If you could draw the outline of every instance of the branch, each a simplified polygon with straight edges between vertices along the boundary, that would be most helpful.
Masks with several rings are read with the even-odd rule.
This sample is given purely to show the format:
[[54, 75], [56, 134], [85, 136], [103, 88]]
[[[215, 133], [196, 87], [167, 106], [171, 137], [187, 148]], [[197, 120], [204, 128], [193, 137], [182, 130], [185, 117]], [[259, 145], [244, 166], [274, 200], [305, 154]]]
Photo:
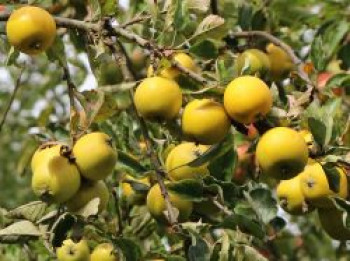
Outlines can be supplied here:
[[[157, 155], [153, 149], [153, 145], [152, 140], [149, 135], [148, 129], [145, 120], [137, 113], [136, 107], [134, 103], [133, 91], [134, 90], [130, 89], [130, 95], [132, 103], [132, 108], [135, 114], [140, 125], [141, 131], [144, 138], [146, 144], [147, 154], [150, 156], [151, 162], [156, 172], [157, 181], [160, 187], [161, 193], [165, 201], [168, 213], [169, 221], [171, 226], [177, 226], [177, 219], [173, 210], [173, 207], [167, 190], [164, 182], [164, 178], [166, 175], [161, 165], [161, 163]], [[125, 60], [121, 67], [124, 67], [123, 72], [127, 71], [127, 80], [131, 81], [135, 80], [135, 76], [129, 66], [131, 65], [129, 58], [124, 47], [119, 43], [121, 51], [123, 54]], [[116, 59], [116, 49], [114, 45], [109, 45], [115, 59]], [[118, 60], [115, 61], [118, 63]]]
[[208, 81], [200, 75], [186, 68], [176, 61], [174, 59], [172, 62], [172, 66], [173, 66], [179, 70], [184, 74], [188, 76], [198, 82], [202, 84], [203, 85], [207, 85], [208, 83]]
[[72, 143], [73, 146], [76, 140], [76, 134], [74, 130], [73, 122], [73, 118], [77, 112], [75, 104], [74, 95], [76, 88], [74, 84], [71, 79], [71, 74], [70, 76], [69, 70], [67, 66], [61, 63], [64, 73], [64, 79], [65, 79], [67, 83], [69, 99], [70, 109], [70, 136]]
[[19, 75], [16, 82], [14, 89], [10, 97], [10, 99], [5, 109], [4, 113], [0, 122], [0, 132], [2, 131], [2, 127], [3, 127], [6, 120], [11, 107], [14, 101], [16, 95], [20, 87], [21, 79], [24, 69], [23, 67], [20, 71]]
[[218, 5], [217, 0], [211, 0], [211, 10], [212, 14], [217, 15], [218, 15]]

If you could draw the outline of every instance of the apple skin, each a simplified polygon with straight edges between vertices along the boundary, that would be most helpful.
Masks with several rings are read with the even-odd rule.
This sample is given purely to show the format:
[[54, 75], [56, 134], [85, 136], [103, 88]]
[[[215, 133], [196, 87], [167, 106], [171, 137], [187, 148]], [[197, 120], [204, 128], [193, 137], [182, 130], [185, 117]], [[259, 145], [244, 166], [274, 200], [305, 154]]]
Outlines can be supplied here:
[[67, 239], [63, 241], [62, 246], [56, 249], [57, 260], [60, 261], [89, 261], [90, 259], [90, 251], [87, 243], [88, 242], [83, 239], [78, 242], [77, 243], [70, 239]]
[[[317, 89], [322, 92], [330, 78], [332, 78], [333, 74], [329, 72], [323, 72], [319, 74], [318, 73], [317, 80]], [[342, 96], [343, 92], [343, 89], [339, 87], [334, 87], [336, 88], [332, 88], [332, 91], [335, 96]]]
[[119, 258], [114, 252], [114, 248], [112, 244], [108, 243], [104, 243], [100, 244], [95, 248], [90, 257], [90, 261], [118, 261], [119, 259]]
[[76, 143], [73, 148], [73, 154], [75, 157], [77, 165], [82, 176], [83, 176], [87, 179], [94, 181], [102, 180], [108, 176], [113, 172], [115, 165], [117, 161], [118, 155], [116, 150], [111, 143], [112, 139], [106, 134], [101, 132], [92, 132], [81, 137]]
[[100, 180], [101, 181], [93, 182], [85, 181], [80, 187], [77, 193], [67, 202], [66, 203], [67, 206], [69, 211], [74, 212], [78, 211], [92, 200], [95, 198], [99, 198], [100, 200], [98, 208], [98, 213], [100, 213], [107, 208], [109, 200], [109, 193], [108, 188], [105, 183], [104, 181]]

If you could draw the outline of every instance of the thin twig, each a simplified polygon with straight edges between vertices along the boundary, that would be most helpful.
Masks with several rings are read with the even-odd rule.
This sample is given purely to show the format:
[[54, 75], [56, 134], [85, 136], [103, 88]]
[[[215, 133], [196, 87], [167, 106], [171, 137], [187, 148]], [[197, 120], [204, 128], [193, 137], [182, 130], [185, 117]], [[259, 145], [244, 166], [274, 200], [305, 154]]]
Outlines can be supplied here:
[[[146, 144], [147, 154], [150, 156], [151, 162], [156, 172], [157, 181], [160, 187], [161, 193], [165, 201], [168, 213], [169, 221], [170, 225], [177, 227], [177, 219], [173, 210], [173, 207], [167, 190], [164, 182], [164, 178], [166, 175], [161, 165], [161, 163], [157, 155], [153, 149], [153, 145], [152, 140], [149, 135], [148, 130], [146, 123], [142, 117], [138, 113], [135, 106], [133, 96], [133, 90], [130, 90], [130, 95], [132, 102], [132, 107], [135, 114], [140, 125], [141, 131], [143, 135]], [[121, 43], [119, 43], [120, 49], [123, 54], [125, 60], [122, 65], [128, 70], [127, 76], [128, 80], [132, 81], [135, 80], [136, 75], [132, 71], [129, 67], [131, 64], [128, 56], [125, 49]], [[116, 49], [114, 45], [109, 45], [114, 57], [116, 57]], [[116, 62], [119, 63], [118, 59]]]
[[77, 112], [75, 104], [74, 95], [76, 87], [72, 81], [71, 76], [69, 72], [68, 66], [66, 65], [61, 64], [62, 67], [64, 72], [64, 79], [65, 79], [67, 83], [69, 99], [70, 111], [70, 136], [72, 143], [73, 146], [76, 140], [76, 134], [74, 130], [73, 122], [73, 118]]
[[217, 15], [218, 15], [218, 5], [217, 0], [211, 0], [211, 10], [212, 14]]
[[0, 132], [2, 131], [2, 127], [3, 127], [6, 120], [11, 107], [15, 99], [15, 97], [21, 85], [21, 79], [24, 69], [23, 67], [20, 71], [18, 78], [17, 78], [15, 86], [13, 91], [10, 97], [10, 99], [6, 107], [1, 120], [0, 123]]
[[115, 206], [118, 219], [118, 234], [121, 235], [123, 234], [124, 228], [122, 216], [120, 206], [120, 202], [119, 197], [115, 188], [114, 190], [113, 188], [112, 193], [112, 194], [115, 200]]
[[172, 66], [173, 66], [179, 70], [184, 74], [188, 76], [198, 82], [204, 85], [207, 85], [208, 83], [208, 81], [200, 75], [186, 68], [176, 61], [174, 60], [172, 60]]

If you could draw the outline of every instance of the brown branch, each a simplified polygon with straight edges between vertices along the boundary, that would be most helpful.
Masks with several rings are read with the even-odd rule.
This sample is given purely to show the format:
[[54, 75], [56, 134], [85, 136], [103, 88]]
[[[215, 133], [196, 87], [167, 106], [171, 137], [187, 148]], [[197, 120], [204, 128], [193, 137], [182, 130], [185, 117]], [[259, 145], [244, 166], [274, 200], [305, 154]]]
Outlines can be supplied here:
[[10, 99], [6, 107], [1, 120], [0, 123], [0, 132], [1, 132], [8, 115], [8, 114], [13, 103], [16, 95], [21, 85], [21, 78], [24, 70], [24, 66], [20, 71], [18, 78], [17, 78], [15, 86], [13, 91], [10, 97]]
[[179, 70], [184, 74], [188, 76], [198, 82], [204, 85], [207, 85], [208, 83], [208, 81], [200, 75], [186, 68], [176, 61], [174, 59], [172, 62], [172, 66], [173, 66]]
[[217, 0], [211, 0], [211, 10], [212, 14], [217, 15], [218, 15], [218, 5]]
[[73, 82], [72, 81], [71, 76], [69, 71], [68, 66], [61, 63], [64, 73], [64, 79], [65, 79], [67, 83], [69, 99], [70, 111], [70, 136], [72, 144], [73, 145], [75, 144], [76, 138], [76, 133], [74, 132], [73, 119], [73, 118], [77, 112], [74, 97], [76, 88]]
[[[170, 225], [178, 228], [177, 223], [177, 219], [173, 210], [173, 207], [167, 190], [164, 182], [164, 178], [166, 174], [163, 169], [160, 161], [157, 155], [153, 149], [153, 143], [151, 138], [150, 138], [148, 129], [145, 121], [138, 113], [136, 107], [134, 103], [133, 91], [132, 89], [129, 91], [132, 102], [132, 108], [135, 114], [140, 125], [141, 131], [143, 135], [146, 144], [147, 154], [150, 158], [153, 166], [156, 172], [157, 181], [160, 187], [161, 193], [165, 201], [168, 213], [169, 221]], [[131, 81], [135, 80], [135, 75], [130, 69], [131, 61], [130, 61], [125, 49], [119, 42], [120, 49], [125, 59], [121, 67], [125, 67], [123, 71], [127, 71], [127, 80]], [[113, 45], [108, 45], [114, 56], [116, 59], [116, 47]], [[116, 61], [118, 64], [119, 62], [117, 59]]]

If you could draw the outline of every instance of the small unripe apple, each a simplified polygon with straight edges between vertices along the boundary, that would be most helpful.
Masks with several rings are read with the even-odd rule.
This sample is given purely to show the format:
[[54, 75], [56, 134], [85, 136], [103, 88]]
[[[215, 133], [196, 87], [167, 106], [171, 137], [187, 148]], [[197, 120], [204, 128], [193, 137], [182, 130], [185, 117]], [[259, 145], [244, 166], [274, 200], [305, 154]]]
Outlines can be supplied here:
[[73, 240], [69, 239], [63, 241], [62, 246], [56, 249], [56, 253], [58, 261], [89, 261], [90, 259], [90, 251], [87, 242], [83, 239], [78, 242], [74, 242]]
[[107, 134], [100, 132], [95, 132], [84, 135], [80, 138], [76, 143], [73, 148], [73, 154], [76, 159], [76, 163], [79, 169], [81, 174], [87, 179], [95, 181], [100, 180], [105, 178], [112, 173], [116, 163], [117, 159], [117, 153], [116, 149], [112, 145], [112, 140]]

